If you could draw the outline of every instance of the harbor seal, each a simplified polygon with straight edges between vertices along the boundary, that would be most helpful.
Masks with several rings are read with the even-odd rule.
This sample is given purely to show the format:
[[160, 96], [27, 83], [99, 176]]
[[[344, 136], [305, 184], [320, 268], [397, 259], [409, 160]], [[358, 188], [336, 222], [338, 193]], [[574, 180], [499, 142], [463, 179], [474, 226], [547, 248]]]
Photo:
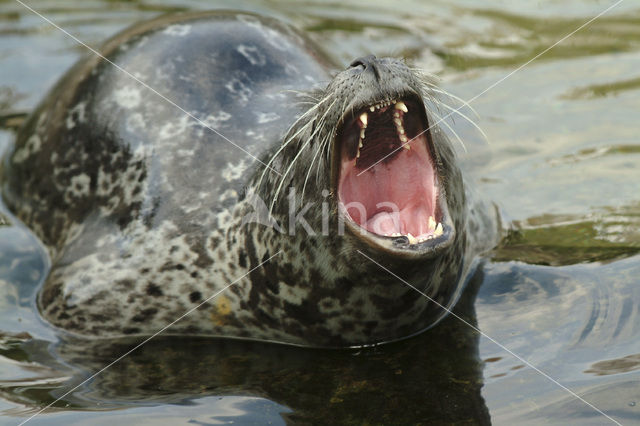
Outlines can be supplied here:
[[436, 92], [430, 78], [395, 58], [362, 57], [337, 74], [334, 62], [297, 31], [275, 20], [245, 13], [215, 12], [165, 17], [137, 25], [108, 41], [100, 50], [106, 59], [93, 55], [73, 66], [20, 130], [13, 151], [4, 159], [0, 178], [5, 202], [35, 233], [48, 249], [52, 266], [37, 302], [45, 320], [71, 334], [92, 337], [152, 334], [171, 324], [165, 333], [218, 336], [322, 347], [348, 347], [379, 344], [409, 337], [437, 323], [458, 298], [475, 255], [493, 239], [476, 231], [483, 226], [471, 209], [452, 147], [435, 120]]

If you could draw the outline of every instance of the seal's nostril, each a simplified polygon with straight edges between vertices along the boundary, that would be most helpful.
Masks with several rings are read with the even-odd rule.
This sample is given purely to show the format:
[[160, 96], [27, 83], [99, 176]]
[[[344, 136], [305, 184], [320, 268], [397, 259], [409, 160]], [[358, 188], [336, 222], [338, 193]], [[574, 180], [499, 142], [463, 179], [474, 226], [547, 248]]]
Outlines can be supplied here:
[[350, 67], [356, 67], [362, 65], [365, 69], [369, 66], [376, 60], [376, 56], [372, 54], [367, 56], [361, 57], [354, 60], [350, 65]]
[[351, 68], [355, 68], [361, 66], [363, 67], [363, 72], [368, 70], [372, 71], [376, 79], [376, 80], [380, 80], [380, 76], [378, 68], [378, 61], [375, 55], [372, 54], [367, 56], [361, 57], [354, 60], [350, 65]]

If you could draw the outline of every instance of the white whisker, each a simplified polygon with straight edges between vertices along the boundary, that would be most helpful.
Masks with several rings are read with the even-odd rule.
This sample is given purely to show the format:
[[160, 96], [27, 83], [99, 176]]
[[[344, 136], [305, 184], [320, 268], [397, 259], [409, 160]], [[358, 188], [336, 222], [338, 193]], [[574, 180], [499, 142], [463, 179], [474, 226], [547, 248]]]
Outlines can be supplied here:
[[441, 93], [450, 98], [459, 102], [464, 106], [465, 106], [478, 118], [480, 118], [479, 115], [475, 109], [467, 102], [461, 98], [446, 91], [431, 89], [435, 92]]
[[[286, 178], [300, 156], [304, 151], [309, 144], [313, 139], [317, 133], [322, 127], [318, 124], [315, 129], [311, 135], [307, 139], [294, 158], [285, 172], [280, 178], [280, 182], [274, 194], [273, 200], [270, 205], [269, 212], [271, 213], [273, 212], [273, 208], [279, 196], [279, 194], [285, 182]], [[326, 116], [333, 106], [337, 100], [334, 100], [327, 108], [324, 115], [319, 121], [323, 123]]]
[[442, 118], [437, 114], [434, 112], [431, 113], [436, 116], [437, 119], [438, 117], [438, 123], [440, 123], [447, 127], [454, 135], [461, 145], [465, 153], [467, 153], [468, 152], [464, 143], [455, 130]]
[[[313, 123], [313, 121], [309, 121], [304, 125], [294, 134], [286, 137], [284, 141], [278, 149], [272, 156], [267, 163], [265, 168], [262, 173], [255, 187], [259, 189], [267, 172], [272, 167], [270, 167], [280, 153], [287, 147], [289, 143], [301, 133], [307, 129], [307, 127]], [[326, 96], [326, 97], [313, 107], [308, 110], [297, 119], [290, 127], [290, 129], [287, 134], [294, 128], [302, 121], [318, 108], [321, 104], [330, 98], [330, 96]]]

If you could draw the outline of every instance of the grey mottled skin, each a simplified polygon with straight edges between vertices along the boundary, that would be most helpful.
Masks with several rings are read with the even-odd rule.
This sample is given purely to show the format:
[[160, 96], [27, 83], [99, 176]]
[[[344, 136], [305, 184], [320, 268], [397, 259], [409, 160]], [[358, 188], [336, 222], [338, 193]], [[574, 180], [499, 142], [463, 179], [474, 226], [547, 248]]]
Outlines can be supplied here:
[[[463, 182], [448, 141], [437, 127], [429, 131], [439, 160], [437, 167], [456, 232], [452, 245], [422, 260], [401, 260], [369, 247], [351, 234], [337, 235], [336, 196], [322, 196], [322, 189], [331, 189], [331, 166], [327, 155], [312, 162], [320, 141], [334, 136], [341, 115], [351, 108], [408, 93], [424, 93], [420, 80], [399, 60], [380, 60], [379, 78], [353, 67], [331, 79], [332, 65], [299, 34], [278, 22], [245, 14], [219, 13], [163, 18], [131, 28], [108, 42], [101, 50], [107, 57], [264, 162], [268, 162], [295, 121], [308, 107], [289, 89], [304, 90], [325, 86], [314, 94], [337, 101], [321, 105], [289, 131], [302, 130], [271, 164], [282, 173], [296, 160], [286, 177], [272, 215], [281, 224], [288, 225], [287, 187], [302, 188], [309, 166], [315, 164], [302, 201], [317, 203], [304, 216], [316, 235], [298, 226], [293, 236], [257, 223], [243, 224], [242, 218], [253, 212], [254, 192], [269, 204], [282, 177], [268, 172], [260, 187], [255, 186], [264, 168], [250, 156], [206, 128], [111, 65], [93, 56], [79, 63], [64, 78], [31, 117], [2, 166], [2, 193], [7, 204], [42, 240], [49, 249], [53, 267], [38, 300], [41, 312], [49, 322], [71, 333], [97, 337], [138, 334], [152, 334], [231, 283], [237, 283], [171, 327], [164, 333], [212, 335], [265, 340], [300, 345], [339, 347], [372, 344], [404, 338], [435, 324], [444, 311], [357, 253], [359, 249], [448, 307], [456, 301], [475, 253], [493, 243], [495, 235], [488, 217], [468, 213]], [[326, 202], [331, 215], [329, 236], [322, 236], [321, 203]]]

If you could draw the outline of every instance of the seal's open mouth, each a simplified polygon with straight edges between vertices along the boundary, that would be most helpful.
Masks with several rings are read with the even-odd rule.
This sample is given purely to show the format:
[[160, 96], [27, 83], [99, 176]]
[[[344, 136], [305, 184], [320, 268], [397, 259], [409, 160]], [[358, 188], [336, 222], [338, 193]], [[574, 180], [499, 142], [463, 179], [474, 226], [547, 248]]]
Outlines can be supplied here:
[[338, 135], [339, 171], [337, 190], [342, 213], [361, 228], [378, 237], [400, 238], [411, 245], [433, 240], [443, 235], [442, 213], [438, 206], [438, 181], [428, 134], [428, 124], [422, 103], [416, 99], [409, 98], [385, 101], [356, 110], [345, 119]]

